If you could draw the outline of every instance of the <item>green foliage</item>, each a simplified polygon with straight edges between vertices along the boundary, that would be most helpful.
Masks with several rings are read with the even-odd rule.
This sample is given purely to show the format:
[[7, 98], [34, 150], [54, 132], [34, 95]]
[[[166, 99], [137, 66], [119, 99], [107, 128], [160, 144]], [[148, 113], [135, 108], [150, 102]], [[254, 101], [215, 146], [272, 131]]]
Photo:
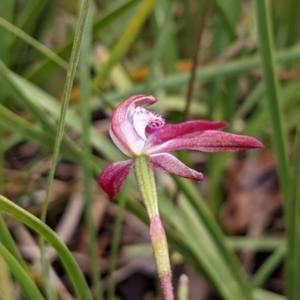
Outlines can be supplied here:
[[[1, 169], [4, 169], [4, 153], [17, 144], [30, 141], [44, 149], [45, 153], [54, 155], [48, 186], [49, 195], [57, 162], [61, 157], [83, 168], [86, 208], [85, 222], [88, 228], [93, 269], [91, 278], [95, 299], [104, 299], [96, 250], [96, 234], [92, 220], [92, 183], [107, 164], [124, 158], [107, 136], [96, 131], [91, 125], [91, 113], [99, 109], [109, 115], [113, 107], [128, 96], [139, 93], [152, 93], [160, 100], [154, 109], [163, 114], [170, 123], [180, 119], [187, 105], [186, 89], [191, 79], [192, 63], [198, 63], [191, 95], [190, 116], [194, 118], [223, 119], [235, 125], [242, 124], [241, 128], [234, 126], [230, 130], [254, 136], [263, 142], [267, 149], [276, 153], [280, 187], [284, 200], [285, 240], [273, 238], [227, 237], [223, 232], [218, 220], [221, 205], [224, 201], [223, 185], [226, 168], [232, 155], [212, 156], [204, 161], [208, 171], [204, 173], [208, 183], [207, 193], [204, 197], [193, 182], [175, 178], [171, 183], [176, 187], [177, 203], [170, 202], [171, 194], [163, 180], [159, 181], [159, 193], [160, 209], [171, 249], [179, 254], [200, 274], [204, 275], [223, 299], [285, 299], [285, 297], [260, 288], [283, 260], [286, 267], [285, 285], [287, 298], [292, 300], [300, 298], [299, 272], [300, 268], [300, 191], [300, 154], [299, 89], [298, 85], [300, 52], [299, 37], [300, 3], [296, 0], [282, 1], [258, 0], [207, 1], [208, 9], [197, 5], [197, 1], [145, 0], [106, 1], [100, 5], [95, 0], [91, 11], [89, 7], [92, 1], [64, 1], [23, 1], [2, 0], [0, 4], [0, 151]], [[83, 275], [72, 255], [45, 223], [48, 203], [45, 199], [41, 221], [1, 195], [0, 208], [36, 231], [56, 249], [72, 282], [78, 299], [91, 299], [90, 291]], [[0, 215], [0, 254], [8, 264], [11, 273], [28, 299], [43, 299], [31, 273], [22, 259], [4, 221]], [[111, 257], [109, 280], [109, 298], [113, 300], [115, 289], [113, 271], [115, 267], [124, 207], [135, 214], [144, 222], [148, 222], [133, 179], [129, 177], [120, 197], [116, 200], [121, 210], [116, 221]], [[235, 249], [273, 252], [251, 279], [247, 279], [235, 254]], [[195, 45], [199, 22], [197, 17], [200, 12], [204, 23], [199, 45]], [[73, 131], [77, 136], [77, 141], [64, 132]], [[198, 57], [192, 61], [193, 49], [198, 49]], [[51, 285], [48, 289], [47, 297], [51, 299]], [[80, 89], [79, 100], [73, 95]], [[59, 20], [63, 29], [56, 29]], [[285, 73], [292, 75], [288, 79], [284, 78]], [[246, 91], [246, 98], [239, 96]], [[255, 27], [258, 36], [253, 37]]]

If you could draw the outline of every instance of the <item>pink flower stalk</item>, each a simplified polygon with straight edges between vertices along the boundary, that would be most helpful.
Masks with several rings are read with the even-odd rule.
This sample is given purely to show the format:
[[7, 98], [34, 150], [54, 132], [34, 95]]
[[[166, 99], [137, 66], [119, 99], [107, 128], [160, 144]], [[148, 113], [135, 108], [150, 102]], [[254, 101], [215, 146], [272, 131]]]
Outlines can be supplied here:
[[136, 95], [122, 102], [113, 112], [110, 130], [111, 138], [120, 150], [132, 159], [125, 161], [115, 162], [111, 164], [102, 171], [99, 180], [99, 184], [108, 195], [112, 199], [119, 191], [131, 168], [133, 167], [135, 158], [139, 156], [148, 156], [152, 168], [161, 170], [167, 173], [173, 174], [181, 177], [194, 179], [199, 181], [203, 181], [203, 174], [194, 170], [189, 168], [168, 152], [185, 149], [196, 150], [204, 152], [232, 152], [264, 147], [261, 143], [252, 137], [232, 134], [218, 130], [229, 125], [224, 122], [212, 122], [200, 120], [190, 121], [177, 124], [165, 125], [165, 120], [160, 116], [143, 108], [152, 105], [157, 101], [153, 96], [143, 95]]
[[232, 134], [220, 131], [221, 128], [228, 127], [226, 122], [191, 121], [170, 125], [165, 125], [165, 120], [160, 116], [143, 108], [153, 104], [157, 101], [153, 96], [141, 95], [136, 95], [122, 102], [113, 112], [110, 130], [111, 138], [120, 150], [132, 159], [112, 163], [103, 170], [99, 178], [99, 184], [111, 199], [118, 193], [131, 168], [134, 167], [137, 183], [150, 219], [150, 235], [159, 275], [165, 300], [174, 300], [171, 276], [171, 270], [166, 235], [159, 215], [156, 190], [153, 169], [158, 169], [168, 173], [201, 181], [203, 177], [202, 173], [189, 168], [175, 157], [168, 153], [177, 150], [188, 149], [206, 152], [231, 152], [264, 147], [260, 142], [251, 137]]

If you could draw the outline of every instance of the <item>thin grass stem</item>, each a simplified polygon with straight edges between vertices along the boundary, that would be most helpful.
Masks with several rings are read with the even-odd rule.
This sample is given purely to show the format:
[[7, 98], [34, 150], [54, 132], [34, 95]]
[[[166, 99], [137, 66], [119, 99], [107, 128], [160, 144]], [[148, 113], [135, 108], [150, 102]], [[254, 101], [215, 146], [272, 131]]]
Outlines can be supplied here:
[[115, 278], [114, 270], [116, 269], [117, 260], [118, 256], [118, 252], [120, 241], [122, 226], [123, 217], [127, 201], [127, 198], [124, 192], [120, 195], [119, 199], [118, 203], [119, 203], [117, 214], [114, 226], [114, 229], [112, 238], [110, 255], [109, 268], [109, 269], [108, 292], [107, 297], [108, 300], [113, 300], [114, 298], [116, 285]]
[[94, 294], [96, 300], [103, 300], [103, 296], [102, 285], [99, 267], [97, 248], [97, 239], [96, 230], [94, 225], [93, 212], [93, 203], [92, 186], [93, 182], [92, 173], [88, 163], [91, 160], [92, 153], [91, 149], [90, 128], [91, 124], [90, 103], [91, 94], [90, 91], [90, 74], [89, 57], [91, 49], [91, 44], [92, 16], [90, 10], [87, 19], [87, 23], [83, 35], [83, 40], [79, 62], [80, 74], [80, 91], [79, 106], [81, 114], [82, 124], [82, 151], [83, 161], [88, 162], [83, 164], [84, 192], [84, 197], [86, 205], [85, 208], [85, 222], [86, 222], [89, 240], [89, 252], [91, 260], [91, 275]]
[[1, 195], [0, 196], [0, 210], [12, 215], [14, 218], [30, 227], [46, 240], [56, 251], [62, 262], [73, 285], [74, 289], [79, 300], [92, 300], [89, 290], [88, 286], [82, 273], [77, 263], [69, 250], [65, 244], [61, 242], [60, 238], [56, 234], [53, 230], [49, 228], [46, 224], [36, 217], [12, 202], [8, 199]]
[[[46, 191], [46, 197], [42, 207], [41, 219], [43, 223], [46, 221], [46, 217], [50, 196], [51, 189], [57, 164], [60, 151], [61, 143], [63, 138], [65, 125], [66, 115], [72, 87], [77, 68], [84, 30], [91, 1], [92, 0], [85, 0], [81, 9], [77, 26], [74, 39], [74, 42], [71, 54], [70, 63], [68, 71], [63, 95], [63, 99], [56, 137], [54, 146], [52, 162], [48, 178], [47, 186]], [[48, 278], [49, 274], [48, 269], [48, 261], [46, 260], [44, 255], [45, 251], [44, 238], [40, 236], [40, 241], [41, 259], [43, 274], [47, 295], [51, 300], [56, 298], [55, 294], [51, 290], [51, 286]]]

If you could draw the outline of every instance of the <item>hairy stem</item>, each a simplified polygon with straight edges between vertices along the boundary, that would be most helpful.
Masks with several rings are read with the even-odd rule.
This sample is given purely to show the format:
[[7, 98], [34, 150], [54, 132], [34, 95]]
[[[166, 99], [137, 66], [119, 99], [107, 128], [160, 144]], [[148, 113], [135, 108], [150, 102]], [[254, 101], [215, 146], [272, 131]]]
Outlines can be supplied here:
[[160, 279], [163, 293], [165, 300], [173, 300], [174, 298], [172, 283], [172, 276], [167, 241], [166, 236], [159, 214], [156, 188], [153, 171], [148, 156], [139, 156], [135, 158], [135, 173], [137, 182], [150, 219], [150, 236], [156, 262], [158, 274]]

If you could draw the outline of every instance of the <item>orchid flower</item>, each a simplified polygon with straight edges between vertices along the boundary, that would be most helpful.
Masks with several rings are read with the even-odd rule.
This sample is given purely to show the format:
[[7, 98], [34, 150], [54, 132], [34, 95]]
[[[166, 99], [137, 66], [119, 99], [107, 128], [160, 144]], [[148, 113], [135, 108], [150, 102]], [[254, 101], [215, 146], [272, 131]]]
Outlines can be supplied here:
[[110, 134], [112, 139], [116, 145], [123, 153], [132, 159], [113, 163], [103, 170], [99, 179], [100, 185], [110, 198], [113, 198], [119, 191], [130, 170], [133, 166], [136, 157], [143, 156], [149, 157], [151, 167], [175, 175], [186, 178], [194, 179], [199, 181], [203, 181], [203, 174], [187, 167], [173, 155], [168, 152], [185, 149], [196, 150], [204, 152], [233, 152], [237, 151], [263, 147], [261, 143], [252, 137], [237, 135], [224, 132], [218, 130], [228, 126], [226, 122], [191, 121], [170, 125], [165, 125], [165, 120], [160, 116], [145, 109], [145, 107], [153, 104], [157, 101], [153, 96], [141, 95], [136, 95], [122, 102], [113, 112], [110, 130]]
[[124, 161], [114, 162], [106, 167], [102, 172], [99, 178], [99, 184], [109, 197], [113, 198], [119, 191], [130, 170], [134, 168], [136, 179], [150, 219], [150, 235], [158, 272], [160, 279], [165, 300], [174, 300], [171, 276], [171, 270], [166, 235], [159, 214], [156, 187], [154, 178], [153, 169], [157, 169], [175, 175], [200, 181], [203, 180], [203, 174], [188, 167], [168, 152], [186, 149], [208, 152], [231, 152], [264, 147], [261, 143], [252, 137], [237, 135], [219, 131], [229, 125], [224, 122], [211, 122], [198, 120], [169, 125], [165, 125], [165, 120], [157, 114], [144, 108], [151, 105], [157, 101], [153, 96], [143, 95], [136, 95], [119, 104], [113, 112], [110, 129], [110, 136], [118, 148], [131, 159]]

